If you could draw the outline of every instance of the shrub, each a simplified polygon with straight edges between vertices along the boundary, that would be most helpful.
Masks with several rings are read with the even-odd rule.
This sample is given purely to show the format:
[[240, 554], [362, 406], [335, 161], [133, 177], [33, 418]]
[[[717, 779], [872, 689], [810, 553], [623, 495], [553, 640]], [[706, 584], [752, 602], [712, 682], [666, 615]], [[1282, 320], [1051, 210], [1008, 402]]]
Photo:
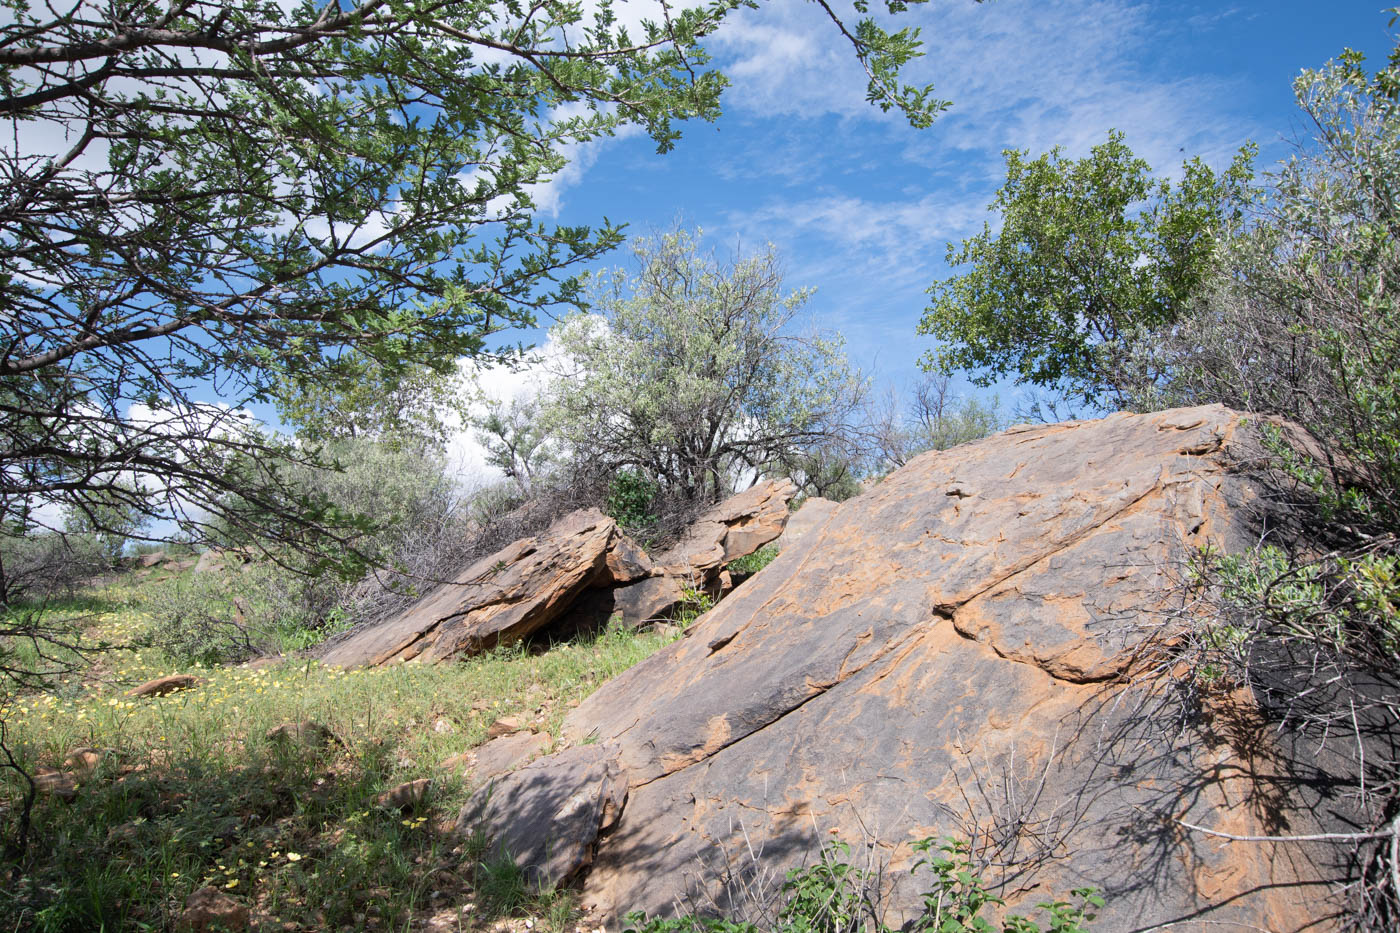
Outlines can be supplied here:
[[17, 534], [0, 534], [0, 606], [8, 606], [22, 600], [44, 600], [63, 594], [71, 595], [83, 581], [106, 569], [109, 565], [101, 547], [93, 536], [46, 531], [31, 531]]
[[615, 520], [625, 533], [640, 541], [648, 540], [657, 523], [659, 517], [651, 510], [660, 493], [659, 486], [639, 470], [626, 469], [617, 472], [609, 483], [604, 512]]
[[736, 559], [728, 564], [727, 568], [731, 573], [749, 575], [756, 573], [772, 562], [779, 554], [776, 544], [769, 544], [752, 553]]
[[[932, 886], [923, 895], [924, 911], [902, 929], [914, 933], [1082, 933], [1105, 901], [1091, 888], [1074, 889], [1075, 903], [1057, 900], [1036, 905], [1049, 916], [1045, 928], [1030, 918], [1014, 914], [1005, 915], [998, 926], [983, 915], [984, 909], [1004, 906], [1004, 901], [990, 892], [971, 866], [966, 842], [951, 840], [939, 843], [930, 838], [913, 843], [914, 850], [925, 853], [911, 869], [914, 874], [926, 869], [932, 876]], [[894, 933], [879, 917], [878, 872], [850, 864], [850, 845], [837, 839], [823, 846], [813, 864], [790, 870], [780, 890], [781, 903], [771, 925], [774, 933]], [[636, 911], [627, 916], [623, 933], [761, 933], [760, 925], [750, 920], [690, 915], [656, 919]]]
[[350, 616], [342, 607], [344, 585], [330, 576], [312, 577], [265, 561], [250, 563], [233, 572], [210, 572], [171, 581], [159, 600], [152, 600], [146, 639], [179, 660], [209, 665], [240, 661], [256, 656], [297, 651], [310, 646], [347, 626]]
[[[389, 439], [348, 438], [327, 442], [323, 453], [337, 465], [333, 471], [302, 464], [291, 469], [288, 480], [303, 496], [323, 499], [343, 514], [359, 516], [365, 532], [352, 544], [372, 567], [361, 578], [347, 580], [329, 572], [304, 551], [268, 547], [265, 541], [253, 548], [244, 536], [228, 533], [224, 545], [248, 550], [256, 559], [233, 577], [210, 574], [176, 584], [158, 607], [149, 634], [158, 645], [180, 657], [214, 663], [269, 652], [280, 652], [307, 647], [354, 623], [380, 617], [406, 605], [457, 567], [472, 544], [466, 501], [446, 471], [442, 455], [430, 448]], [[322, 550], [342, 547], [336, 541], [317, 542]]]

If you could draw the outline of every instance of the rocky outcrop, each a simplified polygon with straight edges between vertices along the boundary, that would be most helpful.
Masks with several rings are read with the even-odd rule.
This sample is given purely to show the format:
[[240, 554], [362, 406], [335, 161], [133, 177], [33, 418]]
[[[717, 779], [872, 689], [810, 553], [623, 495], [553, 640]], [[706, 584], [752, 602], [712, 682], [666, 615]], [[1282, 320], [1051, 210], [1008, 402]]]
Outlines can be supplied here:
[[[499, 784], [501, 813], [517, 799], [530, 819], [499, 824], [503, 844], [539, 876], [558, 881], [593, 860], [583, 885], [586, 898], [606, 911], [670, 912], [676, 903], [726, 905], [736, 878], [772, 877], [811, 857], [825, 838], [873, 839], [889, 870], [889, 921], [896, 925], [920, 907], [912, 839], [973, 836], [1006, 872], [986, 879], [1019, 910], [1083, 884], [1097, 886], [1107, 901], [1097, 928], [1127, 931], [1177, 923], [1293, 931], [1317, 919], [1319, 858], [1305, 846], [1256, 843], [1227, 847], [1183, 824], [1243, 835], [1307, 832], [1313, 821], [1296, 781], [1268, 752], [1269, 735], [1253, 727], [1248, 696], [1213, 697], [1204, 710], [1179, 707], [1166, 687], [1136, 669], [1164, 620], [1180, 609], [1182, 560], [1195, 547], [1237, 548], [1252, 541], [1260, 493], [1238, 466], [1254, 453], [1253, 430], [1233, 411], [1209, 407], [1012, 430], [983, 441], [921, 456], [802, 536], [673, 644], [605, 685], [567, 717], [564, 739], [577, 747], [533, 763]], [[616, 818], [596, 802], [605, 773], [629, 788], [620, 820], [601, 838], [598, 828]], [[554, 858], [561, 847], [578, 855], [568, 866]], [[590, 770], [582, 781], [575, 756], [585, 756]]]
[[790, 479], [764, 481], [728, 499], [702, 514], [688, 529], [677, 544], [655, 558], [667, 575], [690, 581], [696, 588], [713, 588], [724, 566], [737, 558], [753, 553], [782, 534], [788, 518], [788, 504], [798, 490]]
[[619, 530], [615, 522], [596, 510], [577, 511], [561, 519], [541, 535], [522, 539], [464, 569], [457, 577], [398, 614], [329, 640], [318, 653], [325, 663], [347, 667], [379, 665], [416, 659], [429, 660], [474, 654], [501, 644], [513, 643], [556, 625], [563, 631], [599, 625], [617, 614], [624, 625], [635, 626], [665, 617], [682, 599], [681, 583], [717, 584], [723, 564], [753, 552], [782, 533], [794, 487], [789, 480], [765, 481], [705, 512], [677, 546], [655, 561]]
[[[343, 666], [376, 665], [419, 658], [429, 660], [476, 653], [498, 645], [517, 641], [555, 621], [586, 588], [611, 578], [610, 551], [622, 540], [614, 521], [594, 509], [572, 513], [554, 524], [544, 535], [522, 539], [464, 569], [453, 583], [445, 584], [402, 612], [329, 642], [320, 656], [325, 663]], [[623, 544], [623, 557], [614, 561], [630, 578], [632, 549]]]

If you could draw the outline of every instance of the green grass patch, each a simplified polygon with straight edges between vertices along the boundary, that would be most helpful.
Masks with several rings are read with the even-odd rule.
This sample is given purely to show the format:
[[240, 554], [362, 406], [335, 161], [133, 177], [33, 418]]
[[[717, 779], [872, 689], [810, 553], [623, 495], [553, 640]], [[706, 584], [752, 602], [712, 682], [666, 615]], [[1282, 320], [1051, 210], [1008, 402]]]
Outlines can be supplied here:
[[778, 555], [779, 551], [776, 544], [768, 544], [756, 551], [732, 561], [726, 568], [733, 574], [751, 575], [761, 570], [773, 561]]
[[[102, 755], [95, 772], [79, 777], [73, 801], [39, 796], [27, 853], [6, 855], [0, 869], [14, 882], [0, 888], [0, 928], [47, 931], [172, 929], [191, 891], [213, 884], [249, 906], [256, 928], [402, 930], [448, 911], [466, 929], [506, 914], [528, 912], [538, 926], [563, 929], [573, 912], [568, 895], [532, 892], [500, 866], [481, 862], [485, 850], [449, 829], [470, 790], [439, 762], [483, 742], [488, 725], [501, 716], [515, 716], [556, 736], [567, 710], [605, 681], [667, 643], [666, 635], [609, 630], [594, 637], [532, 649], [503, 650], [466, 662], [345, 671], [298, 659], [263, 668], [181, 665], [155, 647], [108, 648], [39, 690], [9, 690], [0, 699], [6, 742], [24, 769], [61, 769], [72, 749], [96, 748]], [[41, 621], [98, 640], [131, 646], [150, 625], [153, 598], [163, 590], [152, 585], [145, 590], [117, 589], [96, 600], [48, 608]], [[268, 741], [270, 728], [305, 719], [323, 723], [339, 740], [319, 749]], [[375, 805], [375, 796], [400, 782], [432, 777], [432, 793], [418, 810], [406, 813]], [[194, 673], [204, 680], [199, 687], [157, 698], [135, 699], [125, 694], [133, 685], [170, 673]], [[0, 835], [12, 842], [25, 785], [10, 771], [0, 773]]]

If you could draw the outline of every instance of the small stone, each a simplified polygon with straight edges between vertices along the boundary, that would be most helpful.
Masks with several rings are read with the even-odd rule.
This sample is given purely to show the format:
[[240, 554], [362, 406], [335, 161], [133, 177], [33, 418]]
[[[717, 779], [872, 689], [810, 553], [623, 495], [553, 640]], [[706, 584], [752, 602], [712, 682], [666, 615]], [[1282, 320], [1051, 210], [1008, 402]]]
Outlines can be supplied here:
[[233, 933], [249, 929], [249, 912], [247, 907], [215, 888], [206, 886], [195, 891], [187, 898], [185, 909], [179, 919], [179, 928], [192, 933], [203, 933], [207, 931], [227, 931]]
[[285, 742], [307, 748], [323, 748], [331, 744], [342, 744], [330, 729], [322, 724], [312, 720], [305, 720], [297, 723], [284, 723], [269, 730], [264, 737], [271, 742]]
[[521, 731], [524, 727], [518, 717], [502, 717], [493, 722], [487, 729], [487, 739], [493, 739]]
[[249, 660], [241, 665], [242, 668], [250, 670], [258, 670], [276, 667], [282, 664], [285, 659], [282, 655], [268, 655]]
[[148, 681], [129, 691], [127, 695], [131, 697], [140, 697], [163, 696], [179, 691], [195, 687], [203, 682], [199, 677], [187, 674], [175, 674]]
[[376, 804], [390, 809], [409, 810], [421, 804], [426, 798], [432, 783], [432, 779], [424, 778], [406, 782], [380, 794], [375, 799]]
[[440, 734], [450, 734], [454, 732], [455, 728], [452, 722], [444, 718], [439, 718], [433, 724], [433, 732]]
[[65, 801], [71, 801], [77, 797], [77, 784], [73, 775], [51, 769], [41, 769], [32, 777], [38, 793], [48, 796], [52, 796]]
[[87, 780], [95, 772], [103, 757], [103, 753], [95, 748], [87, 747], [78, 747], [69, 751], [65, 757], [64, 768], [80, 780]]

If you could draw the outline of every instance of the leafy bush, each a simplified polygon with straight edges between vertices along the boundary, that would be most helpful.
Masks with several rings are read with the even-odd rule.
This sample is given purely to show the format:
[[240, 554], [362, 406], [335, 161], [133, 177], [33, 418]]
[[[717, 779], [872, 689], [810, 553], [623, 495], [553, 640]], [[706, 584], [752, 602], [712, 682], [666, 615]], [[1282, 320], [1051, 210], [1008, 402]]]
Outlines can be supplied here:
[[82, 581], [108, 568], [109, 564], [98, 541], [91, 535], [67, 534], [54, 531], [30, 531], [26, 533], [0, 534], [0, 606], [8, 606], [23, 600], [44, 600], [63, 594], [72, 594]]
[[[388, 439], [349, 438], [329, 441], [323, 451], [338, 467], [333, 471], [302, 465], [292, 469], [289, 480], [307, 498], [320, 498], [345, 515], [358, 515], [365, 532], [352, 544], [371, 566], [361, 578], [347, 580], [330, 573], [305, 551], [254, 547], [243, 537], [232, 533], [224, 543], [256, 558], [235, 575], [211, 573], [172, 585], [168, 599], [157, 605], [149, 634], [157, 644], [179, 657], [213, 663], [269, 652], [283, 652], [307, 647], [352, 624], [380, 616], [406, 605], [460, 564], [472, 543], [467, 504], [446, 471], [442, 455], [429, 448]], [[344, 547], [333, 540], [317, 544], [322, 550]]]
[[[988, 891], [969, 860], [967, 843], [953, 839], [937, 845], [931, 838], [913, 843], [915, 850], [929, 853], [914, 864], [913, 872], [925, 867], [933, 873], [934, 885], [923, 897], [925, 910], [913, 928], [921, 933], [992, 933], [997, 928], [980, 912], [987, 907], [1001, 907], [1005, 902]], [[1093, 888], [1075, 888], [1072, 892], [1078, 903], [1057, 900], [1036, 904], [1037, 908], [1049, 914], [1049, 925], [1043, 929], [1048, 933], [1079, 933], [1096, 917], [1095, 911], [1105, 903]], [[1028, 917], [1009, 913], [1001, 921], [1001, 933], [1038, 933], [1042, 927]]]
[[624, 532], [641, 542], [648, 538], [659, 520], [653, 509], [654, 503], [660, 492], [659, 486], [639, 470], [625, 469], [617, 472], [610, 481], [603, 511], [617, 522]]
[[752, 553], [736, 559], [728, 564], [727, 569], [732, 573], [750, 575], [761, 570], [773, 561], [778, 555], [779, 551], [775, 544], [769, 544]]
[[341, 606], [343, 585], [331, 577], [312, 577], [265, 562], [253, 562], [234, 572], [215, 571], [170, 581], [161, 599], [152, 602], [146, 639], [181, 661], [208, 665], [245, 660], [258, 655], [286, 653], [306, 648], [347, 626], [349, 615]]

